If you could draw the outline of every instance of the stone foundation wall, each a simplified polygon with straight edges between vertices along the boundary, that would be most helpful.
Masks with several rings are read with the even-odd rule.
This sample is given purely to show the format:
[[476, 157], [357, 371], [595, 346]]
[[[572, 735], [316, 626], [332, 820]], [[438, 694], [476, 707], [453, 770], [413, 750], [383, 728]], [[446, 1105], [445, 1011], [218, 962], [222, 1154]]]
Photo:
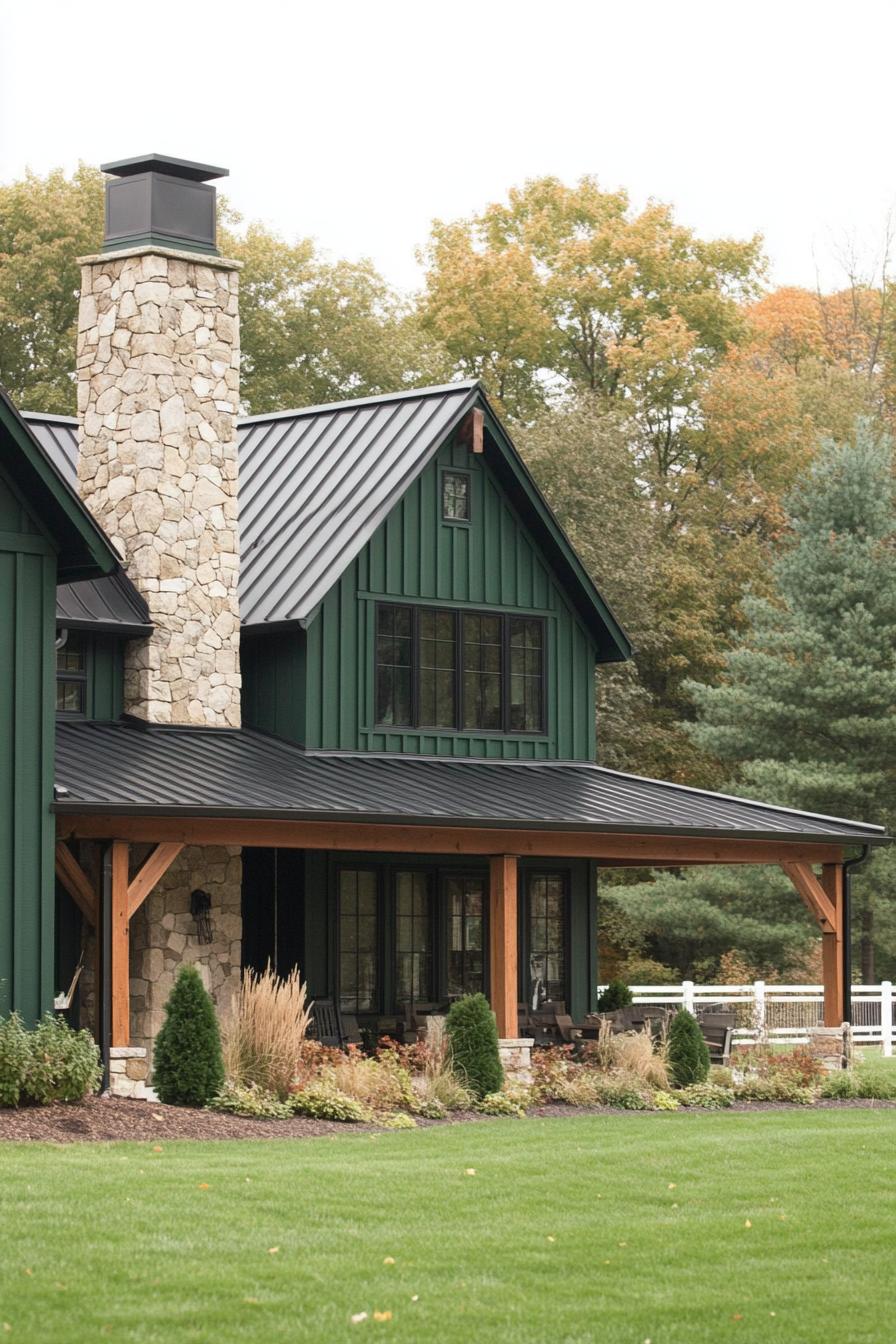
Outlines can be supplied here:
[[[240, 983], [242, 926], [241, 911], [242, 860], [239, 847], [193, 847], [185, 848], [131, 921], [130, 979], [131, 1005], [131, 1045], [147, 1049], [151, 1068], [152, 1043], [164, 1019], [164, 1007], [181, 963], [195, 964], [221, 1015], [227, 1012]], [[210, 894], [212, 942], [200, 943], [196, 922], [190, 911], [190, 893], [198, 887]]]
[[81, 495], [125, 560], [128, 573], [146, 600], [155, 629], [151, 638], [126, 644], [124, 709], [151, 722], [236, 727], [240, 722], [239, 622], [238, 604], [237, 421], [239, 395], [238, 263], [155, 249], [83, 257], [77, 345], [78, 405], [81, 426], [78, 474]]

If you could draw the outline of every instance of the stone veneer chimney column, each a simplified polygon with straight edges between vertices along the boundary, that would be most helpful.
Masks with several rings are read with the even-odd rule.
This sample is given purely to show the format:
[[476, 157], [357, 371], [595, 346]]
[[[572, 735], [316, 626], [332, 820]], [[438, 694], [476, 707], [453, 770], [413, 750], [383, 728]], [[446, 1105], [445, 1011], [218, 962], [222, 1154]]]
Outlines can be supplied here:
[[240, 723], [237, 473], [237, 420], [239, 397], [238, 271], [240, 264], [217, 256], [214, 227], [215, 191], [206, 181], [225, 171], [155, 155], [104, 166], [116, 179], [107, 183], [104, 251], [83, 259], [77, 354], [80, 447], [78, 473], [81, 495], [120, 551], [128, 573], [147, 601], [155, 630], [151, 638], [127, 644], [124, 693], [125, 711], [152, 722], [237, 727]]

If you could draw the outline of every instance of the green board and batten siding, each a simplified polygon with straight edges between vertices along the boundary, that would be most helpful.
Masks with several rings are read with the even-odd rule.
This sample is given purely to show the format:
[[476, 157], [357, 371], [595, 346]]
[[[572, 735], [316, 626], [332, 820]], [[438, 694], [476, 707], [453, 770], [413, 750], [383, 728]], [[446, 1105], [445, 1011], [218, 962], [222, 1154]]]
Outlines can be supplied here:
[[[464, 447], [451, 442], [443, 446], [325, 598], [305, 631], [251, 635], [243, 645], [246, 721], [314, 748], [520, 759], [594, 759], [594, 643], [482, 456], [470, 454]], [[535, 614], [546, 617], [546, 730], [542, 735], [383, 730], [374, 723], [374, 611], [378, 600]], [[472, 474], [472, 503], [470, 524], [446, 523], [441, 519], [441, 474], [452, 466]]]
[[0, 1015], [15, 1007], [31, 1021], [52, 1001], [54, 990], [53, 858], [54, 828], [50, 812], [54, 739], [54, 646], [56, 551], [9, 482], [0, 474], [0, 690]]

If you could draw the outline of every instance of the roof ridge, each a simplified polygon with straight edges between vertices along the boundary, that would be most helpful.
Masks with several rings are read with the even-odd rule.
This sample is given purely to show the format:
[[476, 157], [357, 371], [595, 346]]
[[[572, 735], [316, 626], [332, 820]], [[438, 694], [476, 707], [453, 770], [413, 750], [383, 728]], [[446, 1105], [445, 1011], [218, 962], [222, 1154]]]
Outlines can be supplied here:
[[406, 389], [393, 392], [346, 399], [304, 407], [241, 417], [238, 423], [242, 426], [282, 419], [290, 419], [366, 405], [404, 399], [443, 395], [450, 392], [469, 391], [480, 385], [480, 379], [466, 379], [438, 385]]

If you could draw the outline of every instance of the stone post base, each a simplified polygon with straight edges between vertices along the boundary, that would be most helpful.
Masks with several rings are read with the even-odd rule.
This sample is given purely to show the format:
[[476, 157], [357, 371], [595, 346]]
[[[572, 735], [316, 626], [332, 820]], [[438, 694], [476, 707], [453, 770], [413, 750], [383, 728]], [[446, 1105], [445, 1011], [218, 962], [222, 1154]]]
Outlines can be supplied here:
[[150, 1100], [157, 1099], [147, 1083], [148, 1069], [146, 1058], [147, 1050], [139, 1047], [111, 1047], [109, 1062], [109, 1094], [114, 1096]]
[[840, 1027], [820, 1027], [810, 1028], [808, 1032], [808, 1050], [823, 1066], [829, 1072], [851, 1067], [854, 1056], [852, 1030], [849, 1023], [844, 1022]]
[[531, 1038], [508, 1038], [499, 1040], [499, 1051], [501, 1062], [507, 1077], [513, 1081], [523, 1083], [531, 1082], [531, 1053], [534, 1042]]

